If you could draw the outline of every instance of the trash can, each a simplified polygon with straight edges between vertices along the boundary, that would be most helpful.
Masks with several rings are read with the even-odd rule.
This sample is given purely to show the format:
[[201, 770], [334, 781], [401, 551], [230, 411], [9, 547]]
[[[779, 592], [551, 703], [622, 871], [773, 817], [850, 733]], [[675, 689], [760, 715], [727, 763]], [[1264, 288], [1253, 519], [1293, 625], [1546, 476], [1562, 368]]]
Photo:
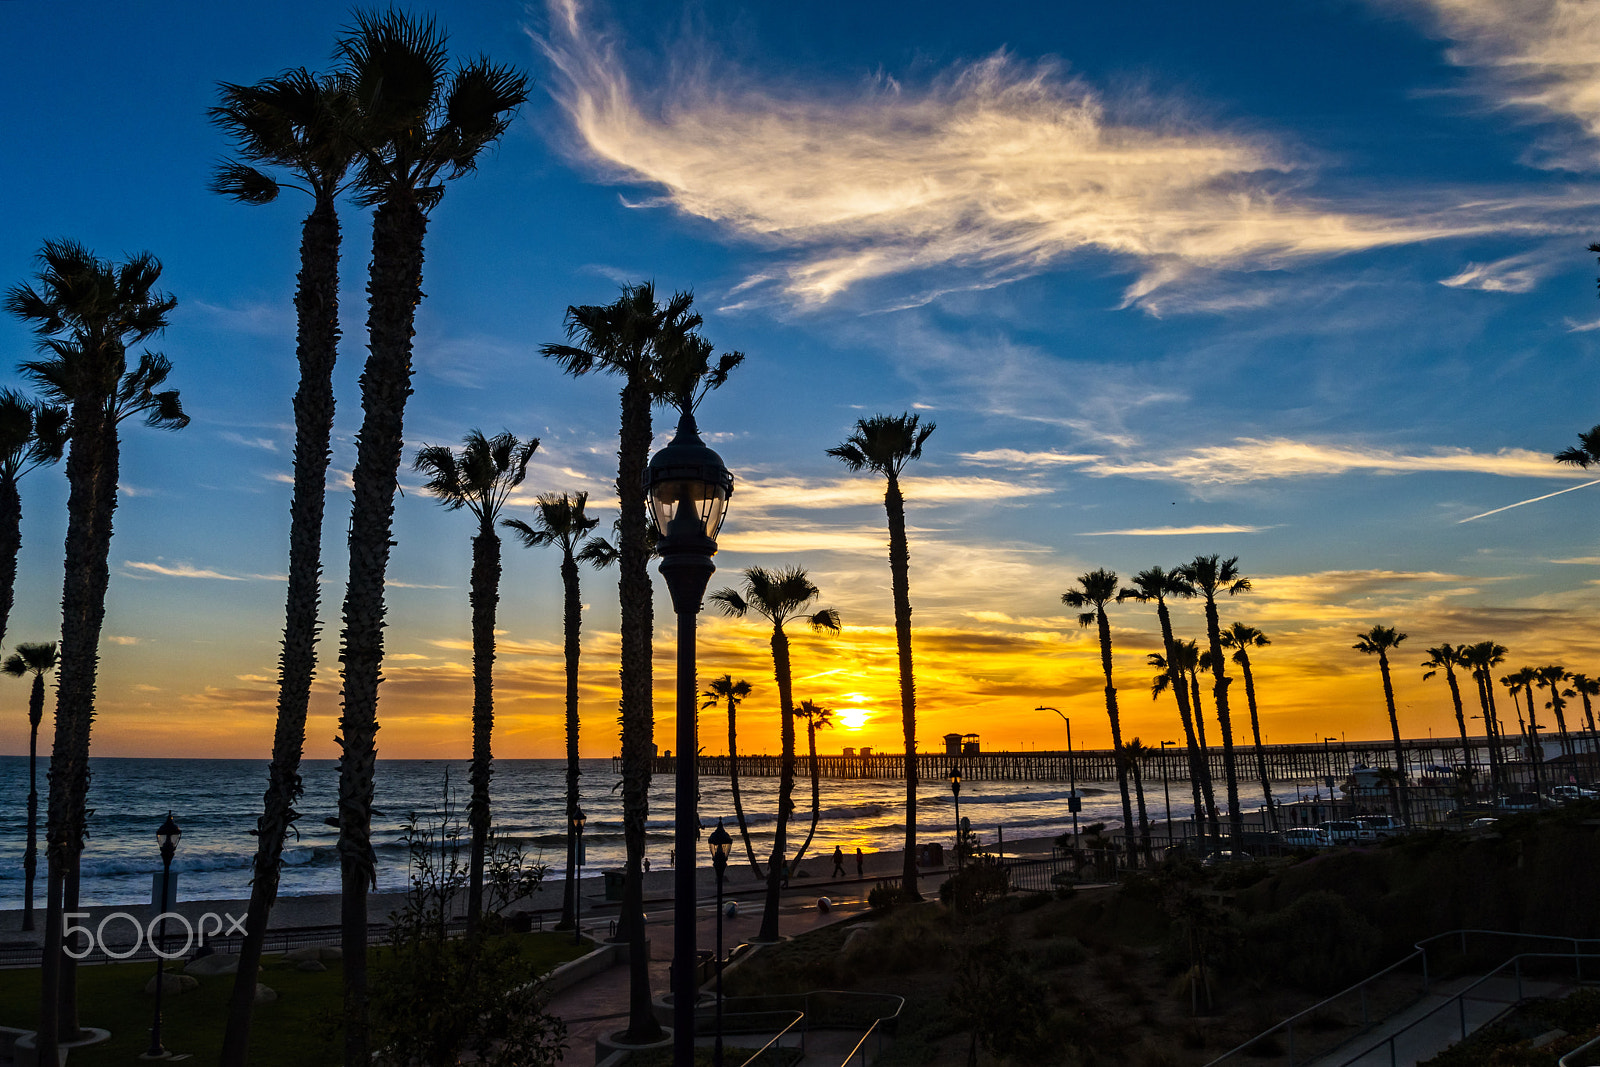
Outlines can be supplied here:
[[943, 855], [943, 848], [942, 843], [922, 843], [917, 846], [917, 861], [919, 866], [928, 867], [943, 867], [945, 863]]
[[621, 901], [623, 898], [625, 875], [623, 870], [603, 870], [604, 884], [604, 897], [606, 901]]

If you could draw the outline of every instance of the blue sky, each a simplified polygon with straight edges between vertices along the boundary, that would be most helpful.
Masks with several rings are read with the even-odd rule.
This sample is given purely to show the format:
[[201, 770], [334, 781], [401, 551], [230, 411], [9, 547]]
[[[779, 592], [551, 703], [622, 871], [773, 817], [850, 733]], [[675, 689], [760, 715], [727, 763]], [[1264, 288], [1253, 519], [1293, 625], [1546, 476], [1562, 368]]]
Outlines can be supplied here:
[[[624, 280], [695, 290], [710, 339], [749, 358], [701, 417], [738, 478], [718, 580], [748, 565], [804, 564], [845, 621], [839, 640], [796, 637], [797, 694], [850, 710], [860, 729], [822, 742], [891, 745], [898, 732], [880, 495], [823, 454], [864, 414], [915, 410], [939, 424], [909, 485], [923, 737], [980, 729], [991, 746], [1021, 747], [1055, 736], [1033, 705], [1074, 707], [1087, 744], [1106, 743], [1095, 649], [1058, 600], [1077, 574], [1102, 565], [1125, 574], [1211, 552], [1237, 557], [1257, 588], [1225, 610], [1273, 636], [1256, 661], [1269, 737], [1380, 736], [1387, 726], [1373, 664], [1349, 649], [1356, 631], [1380, 622], [1410, 633], [1397, 682], [1407, 733], [1453, 730], [1446, 690], [1413, 667], [1429, 644], [1497, 639], [1511, 648], [1510, 667], [1558, 662], [1594, 675], [1595, 489], [1471, 518], [1589, 480], [1548, 460], [1595, 421], [1596, 262], [1585, 250], [1600, 203], [1600, 11], [1580, 2], [1372, 2], [1098, 5], [455, 4], [432, 7], [460, 57], [482, 52], [530, 72], [534, 94], [497, 151], [450, 189], [430, 221], [408, 440], [451, 443], [472, 427], [542, 438], [517, 515], [536, 492], [584, 489], [609, 509], [617, 417], [613, 382], [564, 378], [536, 349], [560, 337], [567, 304], [608, 302]], [[74, 237], [107, 256], [150, 249], [180, 305], [161, 342], [194, 423], [179, 434], [127, 431], [96, 751], [264, 755], [269, 748], [286, 533], [299, 201], [249, 209], [208, 193], [207, 174], [229, 147], [204, 119], [219, 80], [250, 82], [294, 65], [323, 69], [349, 12], [323, 5], [67, 8], [16, 0], [0, 5], [0, 32], [16, 46], [0, 77], [10, 108], [9, 210], [0, 221], [0, 280], [25, 281], [43, 238]], [[398, 512], [381, 746], [386, 755], [460, 755], [468, 749], [467, 518], [442, 512], [407, 474]], [[503, 755], [556, 755], [560, 736], [559, 596], [555, 559], [507, 545], [500, 675]], [[325, 548], [327, 639], [309, 751], [329, 756], [337, 709], [334, 650], [365, 316], [366, 212], [346, 205], [339, 413]], [[25, 546], [11, 641], [47, 638], [57, 626], [65, 488], [57, 471], [24, 482]], [[613, 752], [616, 599], [611, 575], [586, 575], [585, 755]], [[1146, 701], [1154, 618], [1131, 605], [1114, 618], [1128, 732], [1176, 737], [1171, 708]], [[702, 673], [769, 678], [764, 636], [754, 627], [713, 619], [706, 624]], [[770, 683], [751, 698], [750, 745], [776, 743]], [[31, 337], [0, 321], [1, 367], [28, 358]], [[7, 751], [26, 749], [20, 713], [0, 730]], [[670, 675], [660, 675], [658, 720], [670, 730]]]

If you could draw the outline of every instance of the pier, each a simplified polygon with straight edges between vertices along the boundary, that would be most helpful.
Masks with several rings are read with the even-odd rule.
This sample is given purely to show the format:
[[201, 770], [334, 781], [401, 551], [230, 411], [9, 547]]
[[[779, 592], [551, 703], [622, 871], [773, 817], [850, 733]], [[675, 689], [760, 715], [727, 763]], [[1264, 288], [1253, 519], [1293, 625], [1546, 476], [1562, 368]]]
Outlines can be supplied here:
[[[1074, 777], [1081, 782], [1115, 780], [1115, 763], [1111, 749], [969, 753], [960, 755], [926, 752], [917, 754], [917, 776], [923, 780], [944, 779], [955, 765], [967, 781], [1017, 781], [1066, 782]], [[1394, 763], [1393, 741], [1368, 740], [1347, 742], [1263, 745], [1269, 781], [1314, 780], [1330, 774], [1343, 781], [1353, 766], [1388, 767]], [[1488, 740], [1472, 737], [1469, 758], [1464, 758], [1460, 739], [1411, 739], [1402, 742], [1410, 778], [1420, 776], [1426, 767], [1488, 766]], [[905, 764], [904, 754], [876, 752], [866, 755], [818, 755], [818, 774], [825, 779], [903, 779]], [[1151, 751], [1140, 762], [1145, 782], [1189, 780], [1188, 750], [1181, 746]], [[739, 777], [777, 777], [781, 772], [782, 757], [768, 754], [738, 755]], [[1254, 745], [1235, 743], [1235, 771], [1241, 782], [1258, 779]], [[699, 756], [699, 774], [709, 777], [728, 777], [731, 766], [728, 755]], [[1571, 742], [1586, 765], [1600, 762], [1592, 738], [1574, 733]], [[1224, 777], [1222, 748], [1213, 744], [1206, 752], [1212, 776], [1219, 781]], [[676, 771], [676, 756], [663, 754], [653, 760], [653, 774], [670, 775]], [[795, 773], [801, 780], [811, 775], [811, 758], [802, 753], [795, 756]], [[621, 757], [613, 757], [613, 772], [621, 774]], [[1516, 750], [1505, 743], [1507, 756]]]

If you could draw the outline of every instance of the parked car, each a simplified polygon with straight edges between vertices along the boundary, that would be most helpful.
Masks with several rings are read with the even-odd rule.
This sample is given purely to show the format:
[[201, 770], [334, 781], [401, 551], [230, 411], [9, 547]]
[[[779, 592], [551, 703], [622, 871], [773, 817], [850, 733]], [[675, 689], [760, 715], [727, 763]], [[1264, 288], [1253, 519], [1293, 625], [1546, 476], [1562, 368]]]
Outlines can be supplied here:
[[1594, 790], [1586, 789], [1576, 785], [1556, 785], [1549, 790], [1549, 796], [1553, 799], [1565, 801], [1593, 799], [1600, 795]]
[[1282, 844], [1288, 848], [1319, 848], [1326, 847], [1331, 843], [1328, 834], [1320, 828], [1310, 827], [1295, 827], [1283, 831], [1281, 837]]
[[1468, 826], [1473, 829], [1485, 829], [1491, 827], [1496, 824], [1498, 820], [1494, 817], [1480, 817], [1472, 821]]
[[1250, 862], [1252, 858], [1249, 854], [1241, 851], [1221, 850], [1207, 855], [1202, 861], [1202, 866], [1208, 868], [1224, 866], [1229, 864]]
[[1319, 824], [1319, 828], [1324, 831], [1333, 844], [1352, 844], [1364, 841], [1376, 840], [1376, 833], [1353, 819], [1347, 820], [1331, 820]]
[[1407, 832], [1408, 828], [1401, 820], [1393, 816], [1385, 815], [1363, 815], [1355, 817], [1355, 821], [1363, 827], [1371, 831], [1376, 838], [1384, 838]]
[[1496, 798], [1496, 808], [1504, 812], [1518, 812], [1539, 810], [1540, 800], [1538, 794], [1530, 792], [1523, 792], [1507, 795], [1503, 795]]

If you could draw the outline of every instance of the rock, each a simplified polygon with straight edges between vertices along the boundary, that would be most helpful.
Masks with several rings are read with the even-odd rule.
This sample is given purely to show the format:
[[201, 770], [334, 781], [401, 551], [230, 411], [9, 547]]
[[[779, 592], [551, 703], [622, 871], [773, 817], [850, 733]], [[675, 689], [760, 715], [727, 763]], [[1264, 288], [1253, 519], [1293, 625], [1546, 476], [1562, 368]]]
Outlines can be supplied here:
[[[162, 987], [164, 995], [179, 995], [197, 988], [199, 984], [197, 979], [185, 973], [164, 972], [162, 976]], [[153, 974], [145, 983], [144, 992], [148, 995], [153, 995], [156, 991], [156, 978]]]
[[258, 1005], [275, 1001], [279, 995], [272, 989], [262, 984], [257, 983], [253, 999], [253, 1003]]
[[852, 928], [848, 933], [841, 949], [841, 954], [847, 954], [863, 946], [857, 943], [864, 941], [873, 924], [863, 923]]
[[313, 945], [299, 947], [288, 951], [283, 955], [286, 960], [295, 962], [308, 961], [324, 961], [341, 959], [341, 948], [337, 946], [317, 946]]
[[296, 965], [295, 970], [302, 972], [324, 972], [328, 969], [323, 963], [315, 959], [302, 959]]
[[235, 955], [215, 953], [191, 960], [185, 966], [185, 973], [198, 976], [206, 976], [232, 974], [237, 973], [239, 958]]

